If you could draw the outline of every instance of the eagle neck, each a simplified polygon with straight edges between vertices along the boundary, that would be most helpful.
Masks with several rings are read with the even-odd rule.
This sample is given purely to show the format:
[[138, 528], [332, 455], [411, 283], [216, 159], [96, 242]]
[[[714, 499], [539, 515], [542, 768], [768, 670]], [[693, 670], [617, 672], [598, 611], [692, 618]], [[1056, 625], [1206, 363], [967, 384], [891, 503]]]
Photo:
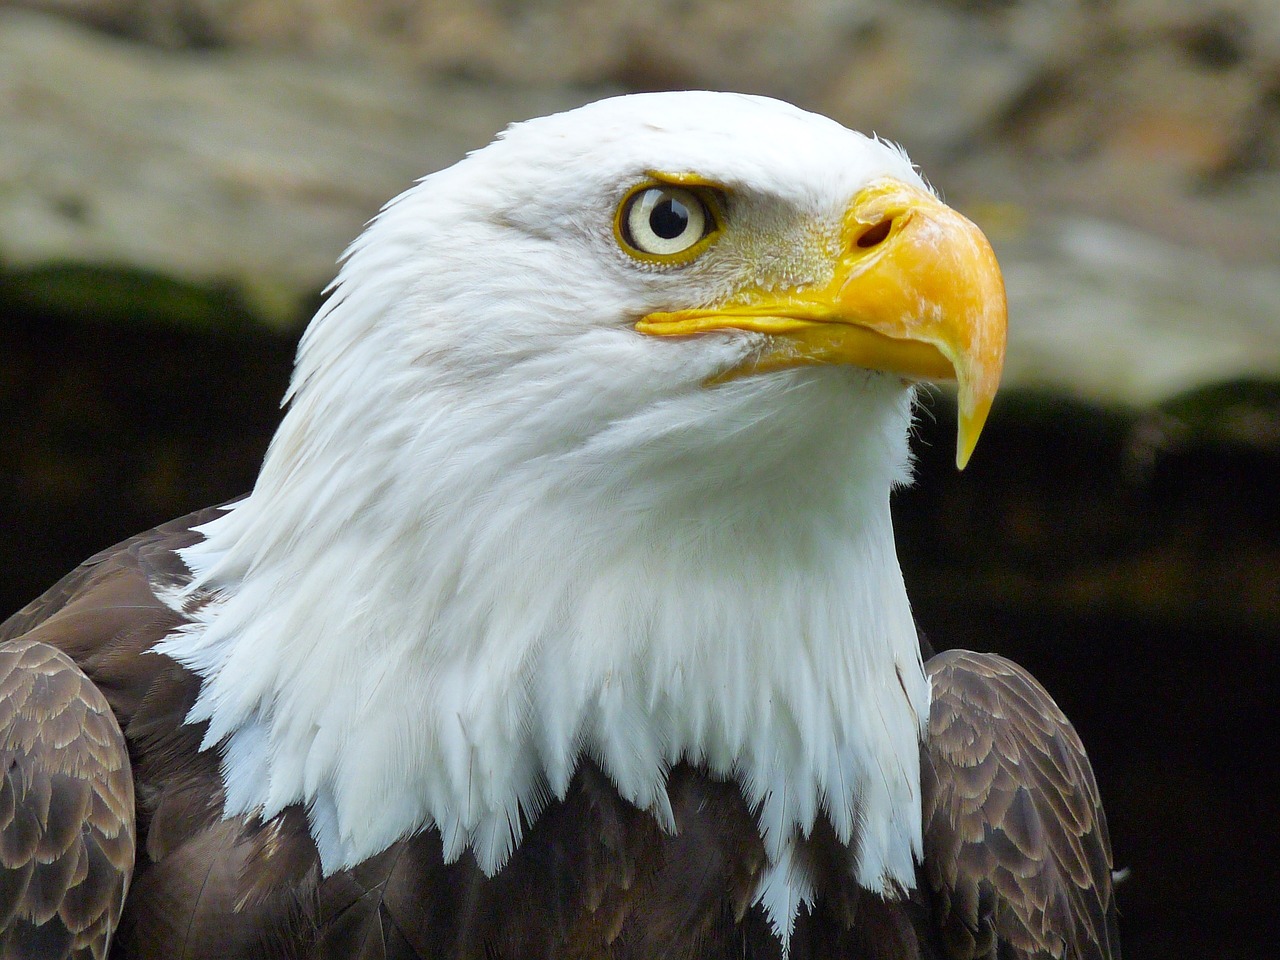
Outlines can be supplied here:
[[[449, 861], [470, 850], [486, 872], [498, 871], [548, 800], [564, 796], [579, 762], [589, 756], [610, 776], [622, 797], [676, 829], [665, 789], [667, 771], [684, 760], [739, 784], [758, 818], [768, 860], [759, 895], [784, 940], [810, 887], [794, 851], [822, 817], [855, 852], [857, 881], [884, 894], [910, 886], [920, 847], [918, 744], [929, 696], [895, 548], [887, 498], [905, 470], [909, 396], [888, 404], [880, 380], [858, 385], [877, 397], [879, 416], [844, 422], [803, 443], [807, 423], [843, 417], [820, 379], [807, 416], [789, 424], [784, 414], [745, 420], [733, 444], [693, 428], [662, 455], [609, 460], [619, 438], [593, 435], [562, 457], [497, 456], [477, 440], [465, 471], [442, 448], [428, 454], [407, 442], [375, 444], [381, 456], [358, 458], [337, 443], [307, 450], [307, 469], [297, 469], [297, 441], [287, 416], [254, 494], [204, 529], [206, 540], [183, 553], [197, 584], [214, 598], [160, 648], [202, 676], [201, 695], [188, 720], [209, 722], [205, 746], [221, 750], [227, 815], [273, 816], [290, 804], [305, 804], [325, 872], [348, 868], [423, 829], [439, 829]], [[426, 456], [434, 471], [429, 493], [406, 487]], [[689, 470], [695, 454], [717, 469]], [[834, 397], [847, 405], [847, 383]]]

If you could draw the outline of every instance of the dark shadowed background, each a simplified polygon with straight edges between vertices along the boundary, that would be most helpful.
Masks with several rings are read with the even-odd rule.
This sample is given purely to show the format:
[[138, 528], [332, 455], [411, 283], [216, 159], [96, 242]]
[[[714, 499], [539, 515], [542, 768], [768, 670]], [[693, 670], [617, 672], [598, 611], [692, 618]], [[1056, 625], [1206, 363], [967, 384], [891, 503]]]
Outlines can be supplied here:
[[775, 94], [902, 142], [937, 187], [990, 233], [1007, 275], [1012, 321], [1006, 384], [970, 468], [954, 472], [954, 406], [941, 391], [925, 398], [917, 430], [918, 483], [895, 497], [900, 551], [919, 620], [934, 646], [998, 650], [1030, 667], [1073, 719], [1095, 761], [1119, 865], [1130, 869], [1119, 893], [1127, 957], [1269, 958], [1278, 942], [1275, 693], [1280, 684], [1280, 6], [1272, 0], [1196, 3], [1171, 0], [872, 0], [853, 2], [658, 0], [633, 10], [601, 1], [356, 0], [44, 0], [0, 7], [0, 618], [94, 551], [159, 521], [248, 490], [276, 419], [296, 340], [341, 250], [384, 200], [515, 120], [624, 90], [703, 86]]

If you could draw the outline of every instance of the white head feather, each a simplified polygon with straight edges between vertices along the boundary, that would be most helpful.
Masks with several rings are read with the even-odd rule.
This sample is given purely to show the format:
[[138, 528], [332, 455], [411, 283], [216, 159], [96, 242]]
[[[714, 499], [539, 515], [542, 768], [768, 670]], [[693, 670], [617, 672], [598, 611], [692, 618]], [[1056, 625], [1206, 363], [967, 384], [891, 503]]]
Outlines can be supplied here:
[[[708, 387], [703, 383], [759, 346], [752, 334], [670, 339], [642, 336], [632, 326], [647, 312], [710, 305], [747, 286], [820, 284], [831, 275], [830, 244], [853, 195], [879, 176], [921, 183], [900, 151], [780, 102], [728, 94], [682, 93], [623, 97], [514, 126], [493, 144], [421, 182], [387, 206], [350, 250], [330, 296], [303, 338], [287, 411], [251, 496], [204, 529], [206, 540], [183, 553], [200, 586], [216, 598], [160, 647], [204, 678], [190, 721], [210, 721], [206, 746], [222, 743], [227, 814], [272, 815], [291, 803], [305, 803], [326, 872], [354, 865], [417, 830], [439, 827], [449, 859], [470, 848], [485, 871], [497, 871], [520, 840], [521, 810], [532, 819], [550, 796], [563, 796], [580, 757], [595, 757], [627, 798], [671, 826], [664, 774], [683, 758], [738, 780], [759, 813], [771, 867], [760, 894], [784, 940], [809, 886], [790, 858], [795, 840], [826, 815], [842, 839], [858, 838], [858, 881], [876, 891], [910, 887], [920, 847], [918, 744], [929, 696], [890, 529], [889, 490], [907, 476], [911, 391], [895, 378], [845, 367], [789, 370]], [[694, 172], [726, 186], [734, 200], [722, 239], [687, 267], [656, 269], [620, 251], [611, 228], [618, 200], [652, 170]]]

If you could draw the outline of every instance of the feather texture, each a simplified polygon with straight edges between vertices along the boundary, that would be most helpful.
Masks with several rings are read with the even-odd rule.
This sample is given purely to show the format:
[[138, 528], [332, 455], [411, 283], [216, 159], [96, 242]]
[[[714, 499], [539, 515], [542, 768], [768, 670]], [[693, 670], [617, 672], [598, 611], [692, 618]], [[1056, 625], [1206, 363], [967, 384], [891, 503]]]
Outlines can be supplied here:
[[134, 861], [134, 794], [128, 753], [120, 730], [102, 694], [64, 653], [36, 640], [22, 639], [0, 643], [0, 955], [6, 957], [77, 958], [103, 960], [123, 909]]
[[[44, 644], [73, 648], [110, 698], [137, 758], [138, 862], [113, 958], [343, 958], [355, 956], [482, 960], [555, 956], [643, 960], [662, 957], [780, 958], [781, 945], [756, 898], [768, 862], [757, 818], [735, 784], [686, 764], [675, 766], [665, 781], [676, 830], [670, 834], [622, 797], [598, 767], [586, 762], [574, 773], [564, 799], [549, 801], [504, 870], [489, 878], [469, 855], [446, 864], [440, 833], [432, 829], [396, 843], [359, 866], [323, 877], [304, 811], [293, 805], [267, 821], [221, 817], [221, 781], [215, 754], [197, 751], [203, 730], [185, 723], [198, 678], [160, 655], [138, 655], [172, 629], [177, 615], [155, 595], [172, 590], [184, 576], [176, 553], [216, 511], [202, 511], [101, 553], [0, 627], [0, 661], [11, 665], [0, 692], [8, 694], [22, 657], [65, 671], [69, 662]], [[953, 652], [929, 660], [934, 692], [928, 738], [922, 749], [926, 855], [914, 891], [898, 902], [870, 894], [852, 879], [853, 854], [824, 819], [795, 851], [811, 890], [809, 905], [799, 905], [790, 945], [791, 958], [969, 958], [988, 957], [1119, 958], [1109, 844], [1092, 774], [1075, 734], [1044, 691], [1018, 667], [995, 656]], [[119, 902], [120, 876], [97, 872], [58, 911]], [[27, 875], [21, 859], [0, 872], [0, 892], [18, 889]], [[53, 834], [94, 837], [92, 816], [75, 832], [70, 816]], [[91, 701], [96, 694], [77, 670], [78, 698]], [[0, 696], [0, 709], [12, 710], [19, 701]]]
[[998, 956], [1063, 960], [1118, 960], [1120, 951], [1112, 889], [1110, 840], [1098, 790], [1083, 747], [1072, 726], [1043, 688], [1022, 667], [995, 655], [952, 650], [928, 661], [934, 692], [926, 751], [922, 763], [926, 833], [924, 871], [935, 904], [938, 925], [949, 955], [962, 960]]

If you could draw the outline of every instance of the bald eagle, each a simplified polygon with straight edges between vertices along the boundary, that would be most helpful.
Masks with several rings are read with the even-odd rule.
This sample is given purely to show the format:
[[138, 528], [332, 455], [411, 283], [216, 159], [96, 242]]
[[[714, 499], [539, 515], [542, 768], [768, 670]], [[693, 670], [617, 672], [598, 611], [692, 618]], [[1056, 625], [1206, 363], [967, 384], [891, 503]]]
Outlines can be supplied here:
[[347, 252], [337, 279], [301, 342], [284, 416], [250, 495], [153, 529], [94, 557], [0, 626], [0, 902], [5, 956], [152, 958], [1118, 958], [1107, 830], [1090, 767], [1073, 728], [1030, 675], [998, 656], [953, 652], [924, 661], [895, 551], [888, 496], [909, 478], [908, 434], [916, 382], [954, 378], [960, 392], [959, 465], [968, 460], [996, 391], [1004, 349], [1006, 300], [995, 257], [978, 228], [940, 202], [900, 149], [777, 101], [737, 95], [689, 92], [621, 97], [522, 124], [392, 201]]

